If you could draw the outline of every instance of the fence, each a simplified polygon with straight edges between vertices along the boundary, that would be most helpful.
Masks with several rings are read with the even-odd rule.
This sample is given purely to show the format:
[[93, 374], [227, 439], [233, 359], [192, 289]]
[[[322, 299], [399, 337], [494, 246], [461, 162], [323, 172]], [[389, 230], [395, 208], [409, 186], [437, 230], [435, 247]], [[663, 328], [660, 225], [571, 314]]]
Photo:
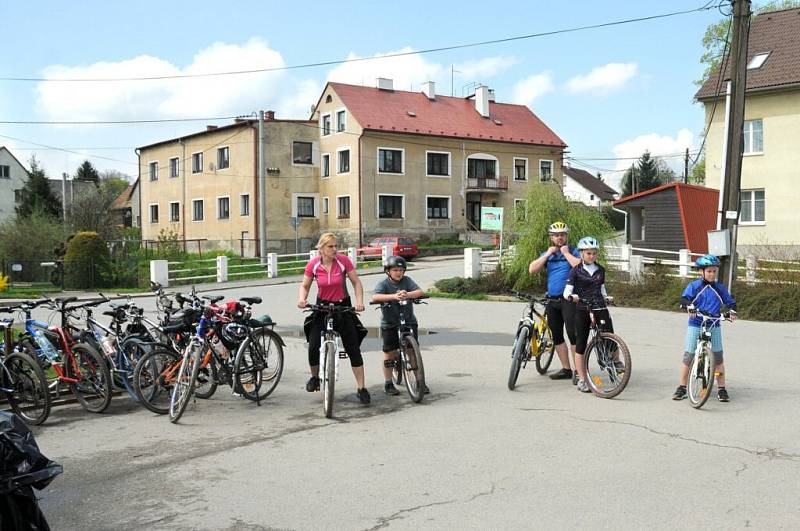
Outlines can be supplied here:
[[50, 259], [28, 259], [24, 260], [4, 259], [0, 260], [0, 273], [8, 276], [11, 287], [21, 288], [60, 289], [78, 289], [91, 290], [108, 287], [129, 288], [142, 287], [146, 282], [145, 274], [139, 270], [138, 261], [135, 257], [113, 256], [109, 259], [58, 260]]
[[465, 278], [479, 278], [482, 274], [495, 271], [500, 264], [504, 265], [510, 262], [515, 257], [516, 251], [516, 246], [512, 245], [502, 251], [500, 249], [484, 250], [476, 247], [464, 248]]

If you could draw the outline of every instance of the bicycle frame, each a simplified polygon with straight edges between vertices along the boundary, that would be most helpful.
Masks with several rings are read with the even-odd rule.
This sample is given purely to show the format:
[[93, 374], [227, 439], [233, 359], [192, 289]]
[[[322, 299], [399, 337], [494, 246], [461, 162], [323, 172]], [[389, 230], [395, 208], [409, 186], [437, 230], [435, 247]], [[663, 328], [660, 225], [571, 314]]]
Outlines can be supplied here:
[[339, 370], [340, 360], [342, 353], [346, 356], [342, 348], [339, 333], [335, 330], [333, 325], [334, 321], [332, 312], [326, 316], [325, 327], [321, 332], [320, 357], [320, 372], [324, 374], [329, 360], [327, 358], [327, 345], [333, 344], [334, 351], [338, 353], [334, 358], [335, 367], [334, 374], [335, 374], [334, 381], [338, 382], [339, 376]]

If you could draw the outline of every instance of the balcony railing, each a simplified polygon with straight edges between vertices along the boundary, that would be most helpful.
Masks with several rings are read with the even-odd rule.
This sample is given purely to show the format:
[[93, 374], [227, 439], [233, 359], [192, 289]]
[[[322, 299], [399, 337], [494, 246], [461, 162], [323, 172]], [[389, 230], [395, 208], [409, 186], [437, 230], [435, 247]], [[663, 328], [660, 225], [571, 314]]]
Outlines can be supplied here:
[[468, 177], [467, 181], [467, 190], [508, 190], [508, 177], [504, 176], [500, 176], [499, 178], [488, 178]]

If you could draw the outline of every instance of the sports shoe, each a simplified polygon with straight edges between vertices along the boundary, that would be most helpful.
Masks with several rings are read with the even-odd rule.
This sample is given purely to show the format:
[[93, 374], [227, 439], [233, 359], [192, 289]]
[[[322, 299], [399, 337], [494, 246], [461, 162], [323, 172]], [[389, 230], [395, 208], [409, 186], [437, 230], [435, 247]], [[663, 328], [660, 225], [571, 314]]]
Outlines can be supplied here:
[[367, 389], [366, 388], [362, 388], [357, 390], [357, 396], [359, 400], [362, 404], [366, 405], [370, 404], [371, 398], [369, 393]]
[[320, 387], [320, 378], [313, 376], [311, 376], [307, 382], [306, 387], [306, 392], [312, 392], [319, 391]]
[[577, 388], [579, 392], [586, 393], [590, 393], [591, 391], [588, 385], [585, 380], [579, 380], [577, 384]]
[[549, 378], [553, 380], [557, 380], [570, 379], [573, 375], [573, 371], [569, 369], [563, 368], [561, 370], [555, 373], [550, 375]]
[[388, 395], [399, 395], [400, 391], [396, 388], [394, 384], [390, 382], [386, 382], [384, 387], [385, 393]]
[[726, 388], [722, 387], [718, 389], [718, 400], [721, 402], [727, 402], [731, 399], [730, 398], [726, 389]]
[[686, 386], [680, 385], [679, 385], [674, 393], [672, 397], [673, 400], [682, 400], [686, 398], [687, 398], [687, 391]]

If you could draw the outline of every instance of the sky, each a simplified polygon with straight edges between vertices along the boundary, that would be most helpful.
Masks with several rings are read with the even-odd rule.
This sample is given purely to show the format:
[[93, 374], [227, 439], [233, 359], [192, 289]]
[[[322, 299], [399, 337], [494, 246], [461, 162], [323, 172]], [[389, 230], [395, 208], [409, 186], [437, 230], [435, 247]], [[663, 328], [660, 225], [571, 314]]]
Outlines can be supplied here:
[[[639, 1], [547, 1], [439, 2], [307, 1], [302, 3], [243, 0], [223, 4], [204, 0], [115, 2], [86, 0], [80, 2], [0, 0], [0, 15], [4, 36], [0, 45], [0, 78], [38, 78], [46, 81], [0, 81], [0, 141], [27, 165], [34, 154], [51, 178], [73, 173], [85, 158], [101, 170], [117, 170], [134, 177], [138, 173], [135, 148], [204, 129], [206, 124], [225, 124], [208, 118], [248, 115], [261, 109], [275, 111], [278, 118], [307, 118], [327, 80], [374, 86], [376, 76], [393, 78], [395, 88], [420, 91], [422, 81], [435, 80], [437, 93], [451, 95], [451, 68], [455, 70], [452, 89], [456, 96], [467, 95], [475, 82], [494, 88], [498, 101], [525, 104], [566, 142], [574, 165], [602, 175], [614, 187], [624, 171], [646, 148], [656, 155], [672, 155], [700, 148], [704, 128], [702, 107], [692, 100], [700, 72], [701, 38], [707, 26], [724, 18], [717, 9], [634, 23], [440, 52], [252, 74], [163, 80], [99, 82], [53, 82], [57, 78], [77, 79], [164, 76], [267, 68], [369, 57], [519, 36], [700, 8], [707, 0]], [[2, 122], [155, 120], [198, 117], [199, 121], [145, 124], [57, 125]], [[682, 172], [682, 157], [665, 159]]]

